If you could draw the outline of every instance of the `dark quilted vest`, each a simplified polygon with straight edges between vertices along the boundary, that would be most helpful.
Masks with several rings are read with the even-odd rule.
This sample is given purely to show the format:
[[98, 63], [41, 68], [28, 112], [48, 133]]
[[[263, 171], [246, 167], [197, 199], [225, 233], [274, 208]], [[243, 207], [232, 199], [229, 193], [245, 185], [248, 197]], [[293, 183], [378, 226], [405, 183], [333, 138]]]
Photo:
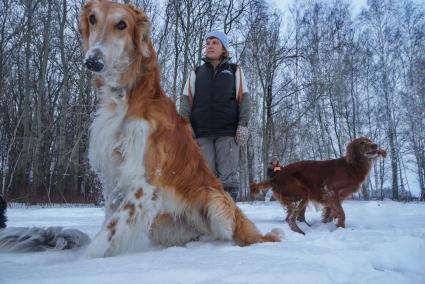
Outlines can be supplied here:
[[196, 76], [195, 87], [195, 91], [190, 119], [193, 128], [197, 137], [211, 137], [234, 136], [235, 134], [238, 122], [238, 104], [236, 100], [236, 92], [235, 79], [236, 65], [225, 61], [218, 65], [216, 69], [208, 62], [195, 69]]

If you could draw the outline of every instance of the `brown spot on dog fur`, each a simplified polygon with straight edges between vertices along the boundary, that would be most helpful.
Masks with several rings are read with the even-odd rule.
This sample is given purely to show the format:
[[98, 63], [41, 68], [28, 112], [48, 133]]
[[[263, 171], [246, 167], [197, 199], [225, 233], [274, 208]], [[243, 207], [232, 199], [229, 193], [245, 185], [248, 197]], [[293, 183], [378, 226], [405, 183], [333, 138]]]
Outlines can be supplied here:
[[117, 222], [117, 220], [113, 220], [108, 224], [107, 228], [110, 229], [116, 228]]
[[143, 189], [141, 188], [139, 188], [135, 193], [134, 195], [136, 199], [140, 199], [143, 195]]
[[112, 237], [115, 235], [116, 231], [115, 227], [114, 230], [113, 228], [110, 232], [110, 236], [109, 234], [108, 240], [111, 241]]
[[124, 207], [124, 209], [129, 211], [129, 219], [128, 217], [127, 222], [128, 224], [136, 222], [135, 221], [135, 211], [136, 209], [134, 204], [132, 203], [127, 203]]
[[107, 226], [107, 228], [110, 232], [108, 239], [110, 241], [114, 235], [115, 235], [116, 231], [117, 220], [112, 220]]

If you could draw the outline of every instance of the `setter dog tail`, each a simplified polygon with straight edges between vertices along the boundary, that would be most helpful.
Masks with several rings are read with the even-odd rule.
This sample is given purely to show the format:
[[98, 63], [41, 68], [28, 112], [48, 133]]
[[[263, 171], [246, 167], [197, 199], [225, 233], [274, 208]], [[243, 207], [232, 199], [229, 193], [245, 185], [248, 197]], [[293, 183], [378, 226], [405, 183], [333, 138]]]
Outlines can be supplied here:
[[261, 192], [265, 190], [266, 189], [271, 188], [273, 185], [272, 181], [264, 181], [266, 182], [257, 183], [253, 183], [250, 185], [250, 189], [251, 197], [254, 198]]

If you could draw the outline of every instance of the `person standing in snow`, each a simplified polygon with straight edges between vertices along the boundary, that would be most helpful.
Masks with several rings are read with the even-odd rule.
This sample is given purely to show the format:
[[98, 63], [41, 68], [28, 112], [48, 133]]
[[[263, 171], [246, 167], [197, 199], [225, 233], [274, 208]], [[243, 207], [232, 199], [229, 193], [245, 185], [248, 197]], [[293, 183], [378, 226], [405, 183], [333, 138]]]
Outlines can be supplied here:
[[250, 113], [250, 104], [244, 74], [240, 66], [230, 62], [228, 37], [222, 31], [210, 31], [206, 37], [206, 43], [204, 63], [191, 71], [184, 87], [180, 105], [180, 114], [185, 118], [189, 119], [196, 139], [211, 170], [215, 173], [222, 183], [225, 191], [229, 193], [236, 202], [239, 190], [239, 182], [237, 173], [239, 158], [239, 146], [245, 144], [248, 139], [248, 124]]
[[272, 178], [276, 175], [277, 171], [278, 173], [281, 169], [281, 166], [278, 159], [275, 157], [274, 156], [271, 160], [267, 169], [267, 174], [270, 180]]

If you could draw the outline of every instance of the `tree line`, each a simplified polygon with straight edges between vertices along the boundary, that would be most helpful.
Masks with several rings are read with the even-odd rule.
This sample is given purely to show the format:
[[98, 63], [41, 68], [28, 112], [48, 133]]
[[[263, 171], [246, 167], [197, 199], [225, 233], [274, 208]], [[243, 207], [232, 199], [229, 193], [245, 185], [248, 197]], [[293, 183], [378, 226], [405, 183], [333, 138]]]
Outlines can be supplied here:
[[[242, 66], [248, 83], [252, 105], [249, 143], [241, 148], [240, 175], [242, 200], [249, 199], [248, 184], [265, 178], [268, 161], [275, 155], [284, 164], [304, 159], [329, 159], [342, 156], [349, 141], [358, 136], [367, 136], [388, 150], [388, 159], [377, 159], [372, 173], [357, 197], [364, 199], [374, 198], [411, 199], [413, 194], [425, 196], [425, 6], [418, 1], [369, 0], [360, 13], [354, 16], [348, 0], [297, 0], [284, 11], [277, 10], [264, 0], [170, 0], [159, 2], [151, 0], [126, 1], [144, 9], [152, 23], [152, 37], [157, 50], [163, 88], [178, 108], [181, 91], [190, 70], [201, 63], [206, 33], [215, 28], [224, 31], [230, 38], [232, 60]], [[3, 0], [0, 4], [0, 160], [1, 194], [15, 202], [101, 202], [100, 184], [88, 165], [87, 148], [90, 121], [96, 106], [96, 96], [91, 85], [91, 76], [84, 67], [78, 25], [80, 8], [84, 0]]]

